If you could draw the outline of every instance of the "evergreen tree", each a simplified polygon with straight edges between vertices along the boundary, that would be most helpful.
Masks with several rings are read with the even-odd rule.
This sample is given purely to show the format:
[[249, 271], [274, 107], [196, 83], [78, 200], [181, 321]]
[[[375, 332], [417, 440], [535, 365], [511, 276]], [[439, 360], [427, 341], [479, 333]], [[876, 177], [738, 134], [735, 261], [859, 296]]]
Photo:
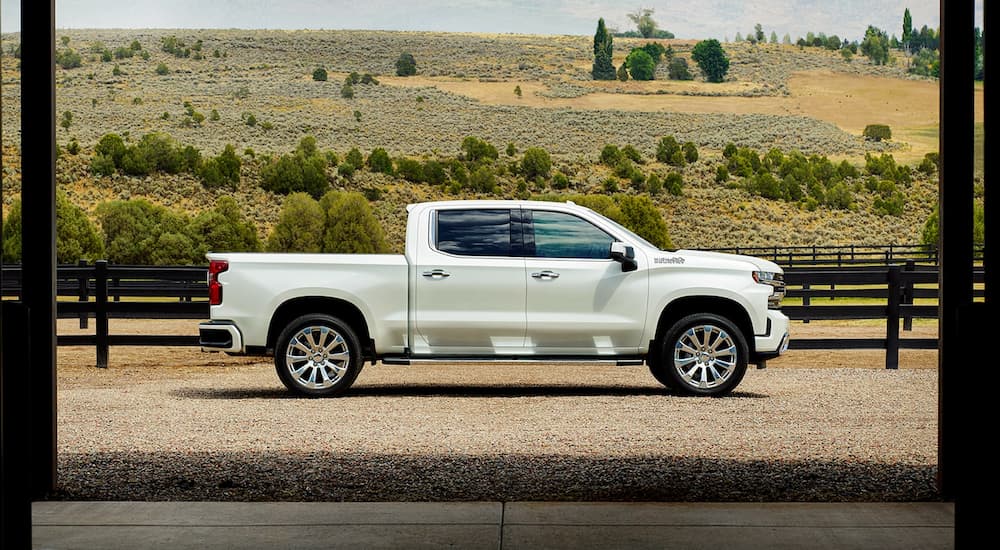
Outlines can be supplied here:
[[594, 43], [593, 48], [595, 57], [592, 69], [592, 76], [594, 80], [613, 80], [617, 77], [613, 61], [613, 36], [607, 31], [603, 17], [598, 22], [597, 30], [594, 37]]
[[902, 42], [904, 49], [908, 50], [912, 37], [913, 31], [911, 14], [909, 8], [906, 8], [903, 15], [902, 32]]
[[[103, 254], [103, 242], [97, 230], [82, 209], [72, 203], [63, 191], [56, 190], [56, 261], [61, 264], [75, 263], [81, 259], [98, 260]], [[15, 199], [3, 224], [3, 239], [2, 256], [4, 262], [20, 263], [23, 243], [23, 225], [22, 208], [20, 199]]]
[[622, 224], [657, 247], [663, 249], [672, 248], [672, 244], [667, 226], [660, 212], [648, 196], [619, 195], [614, 198], [621, 213]]
[[655, 63], [652, 57], [643, 48], [634, 48], [627, 57], [625, 62], [631, 77], [635, 80], [639, 80], [646, 81], [654, 79], [655, 67]]
[[260, 252], [260, 243], [255, 226], [245, 219], [236, 202], [232, 197], [223, 196], [218, 198], [213, 209], [202, 212], [195, 216], [191, 223], [189, 232], [198, 244], [198, 255], [202, 256], [209, 252]]
[[697, 63], [709, 82], [722, 82], [729, 68], [729, 59], [724, 50], [718, 41], [714, 39], [707, 39], [699, 42], [693, 47], [691, 57]]

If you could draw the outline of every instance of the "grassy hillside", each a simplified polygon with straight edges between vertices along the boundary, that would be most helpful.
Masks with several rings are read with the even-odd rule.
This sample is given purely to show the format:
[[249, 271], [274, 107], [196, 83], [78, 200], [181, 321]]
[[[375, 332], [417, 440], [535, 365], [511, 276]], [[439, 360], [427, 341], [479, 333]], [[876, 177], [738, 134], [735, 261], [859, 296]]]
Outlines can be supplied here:
[[[563, 193], [645, 192], [598, 162], [604, 144], [632, 145], [644, 156], [643, 175], [681, 172], [685, 183], [683, 196], [654, 195], [666, 218], [676, 245], [694, 247], [721, 246], [914, 242], [934, 201], [935, 183], [922, 175], [903, 190], [907, 200], [900, 217], [873, 213], [876, 195], [865, 190], [862, 177], [850, 183], [856, 191], [854, 209], [836, 210], [750, 196], [737, 181], [715, 182], [723, 147], [730, 142], [765, 153], [771, 148], [823, 155], [863, 167], [865, 153], [887, 151], [911, 165], [936, 148], [937, 96], [934, 82], [906, 78], [900, 66], [875, 67], [859, 56], [847, 62], [840, 55], [817, 49], [775, 45], [726, 44], [733, 62], [728, 81], [717, 85], [701, 81], [595, 82], [589, 79], [591, 37], [492, 35], [349, 31], [328, 32], [143, 30], [59, 31], [82, 56], [81, 67], [57, 70], [57, 111], [73, 113], [68, 127], [59, 127], [56, 138], [63, 147], [75, 139], [82, 147], [77, 155], [62, 154], [58, 163], [59, 182], [73, 201], [92, 212], [99, 201], [142, 196], [174, 208], [197, 212], [210, 206], [219, 192], [205, 190], [193, 175], [93, 176], [88, 168], [94, 144], [104, 133], [120, 133], [133, 142], [145, 133], [164, 132], [213, 156], [229, 142], [245, 156], [241, 183], [234, 196], [263, 234], [275, 223], [282, 198], [259, 189], [260, 171], [268, 156], [292, 151], [303, 135], [315, 135], [320, 147], [342, 155], [354, 146], [366, 153], [381, 146], [393, 157], [448, 159], [458, 157], [464, 136], [480, 136], [502, 149], [512, 142], [519, 153], [498, 164], [514, 162], [527, 147], [544, 147], [571, 185]], [[394, 245], [400, 245], [406, 202], [478, 195], [362, 171], [347, 179], [329, 171], [331, 188], [366, 190]], [[4, 207], [8, 206], [20, 187], [17, 128], [20, 114], [18, 61], [6, 53], [16, 36], [4, 36], [3, 79]], [[666, 134], [698, 145], [699, 161], [680, 169], [653, 160], [658, 139]], [[499, 166], [499, 197], [553, 192], [550, 182], [527, 182]], [[355, 85], [353, 99], [341, 98], [341, 83], [349, 72], [372, 73], [380, 85]], [[859, 135], [868, 123], [889, 123], [896, 139], [888, 143], [866, 142]], [[418, 75], [406, 78], [394, 77], [394, 59], [406, 50], [417, 58]], [[126, 46], [138, 39], [145, 54], [103, 62], [100, 52]], [[187, 58], [161, 50], [163, 40], [173, 36], [195, 51]], [[616, 64], [641, 39], [616, 39]], [[694, 42], [661, 40], [685, 58]], [[312, 72], [319, 66], [330, 72], [328, 82], [313, 81]], [[200, 123], [191, 119], [192, 110], [207, 117]], [[167, 74], [155, 72], [162, 63]]]

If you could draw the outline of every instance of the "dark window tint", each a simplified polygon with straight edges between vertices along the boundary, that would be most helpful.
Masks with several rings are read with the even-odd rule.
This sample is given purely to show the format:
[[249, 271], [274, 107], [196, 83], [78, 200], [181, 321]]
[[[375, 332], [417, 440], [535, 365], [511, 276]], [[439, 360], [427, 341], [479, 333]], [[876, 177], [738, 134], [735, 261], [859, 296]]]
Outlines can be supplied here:
[[570, 214], [535, 210], [532, 214], [534, 233], [535, 256], [549, 258], [567, 258], [606, 259], [610, 258], [610, 246], [614, 239], [602, 230], [587, 221]]
[[437, 213], [437, 249], [443, 252], [460, 255], [481, 256], [509, 256], [511, 251], [511, 223], [509, 210], [442, 210]]

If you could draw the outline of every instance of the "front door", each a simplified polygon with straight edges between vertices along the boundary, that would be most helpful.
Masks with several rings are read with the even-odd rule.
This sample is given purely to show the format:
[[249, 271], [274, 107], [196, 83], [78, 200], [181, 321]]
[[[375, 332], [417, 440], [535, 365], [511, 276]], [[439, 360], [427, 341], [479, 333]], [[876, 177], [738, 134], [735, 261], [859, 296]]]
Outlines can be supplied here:
[[500, 355], [523, 351], [525, 331], [525, 297], [524, 258], [520, 256], [521, 229], [518, 210], [503, 209], [440, 209], [431, 218], [430, 246], [419, 246], [416, 268], [415, 303], [416, 332], [412, 350], [413, 354], [454, 355]]
[[640, 266], [635, 272], [622, 272], [622, 264], [610, 259], [610, 246], [616, 239], [590, 222], [571, 213], [533, 210], [525, 227], [533, 227], [534, 251], [531, 255], [530, 238], [526, 238], [528, 256], [525, 261], [527, 336], [526, 345], [539, 355], [617, 355], [637, 353], [645, 323], [648, 289], [648, 273], [644, 258], [636, 258]]

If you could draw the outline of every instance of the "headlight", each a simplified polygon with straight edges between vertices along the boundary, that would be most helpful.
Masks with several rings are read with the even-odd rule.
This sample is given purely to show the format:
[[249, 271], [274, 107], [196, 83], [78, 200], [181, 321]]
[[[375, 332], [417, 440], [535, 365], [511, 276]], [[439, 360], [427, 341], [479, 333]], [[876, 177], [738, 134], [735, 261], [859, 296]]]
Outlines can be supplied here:
[[785, 295], [785, 285], [782, 273], [778, 272], [754, 271], [752, 275], [755, 281], [759, 284], [768, 285], [772, 287], [772, 293], [768, 298], [768, 307], [771, 309], [779, 309], [781, 302]]

